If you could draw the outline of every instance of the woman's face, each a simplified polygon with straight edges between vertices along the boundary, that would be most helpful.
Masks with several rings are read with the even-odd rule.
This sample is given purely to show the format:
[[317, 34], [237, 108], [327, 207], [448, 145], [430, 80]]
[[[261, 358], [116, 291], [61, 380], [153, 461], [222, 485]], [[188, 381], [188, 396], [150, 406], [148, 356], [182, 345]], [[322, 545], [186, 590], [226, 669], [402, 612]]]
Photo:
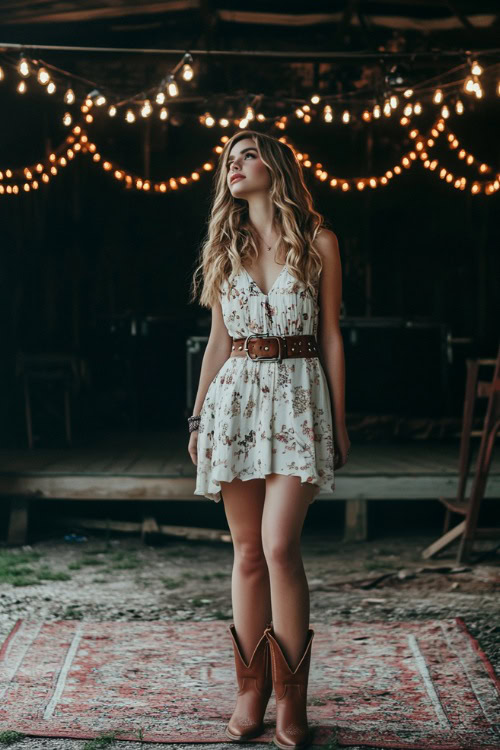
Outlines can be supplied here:
[[250, 138], [245, 138], [234, 144], [228, 156], [227, 171], [227, 183], [230, 191], [234, 197], [246, 198], [251, 193], [268, 191], [271, 185], [271, 178], [268, 169], [261, 159], [254, 141]]

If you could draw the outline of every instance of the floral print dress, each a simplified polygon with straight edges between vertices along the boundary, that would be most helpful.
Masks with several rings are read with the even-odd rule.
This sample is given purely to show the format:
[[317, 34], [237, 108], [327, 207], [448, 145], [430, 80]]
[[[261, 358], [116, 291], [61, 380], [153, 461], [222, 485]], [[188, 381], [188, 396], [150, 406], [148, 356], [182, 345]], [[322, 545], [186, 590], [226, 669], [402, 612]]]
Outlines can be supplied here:
[[[220, 481], [230, 481], [236, 477], [244, 481], [274, 473], [298, 476], [301, 482], [314, 485], [313, 502], [322, 488], [334, 490], [334, 442], [331, 401], [325, 373], [318, 357], [287, 358], [280, 362], [252, 361], [246, 357], [229, 357], [222, 366], [208, 388], [201, 411], [197, 449], [197, 473], [195, 495], [202, 495], [217, 502], [222, 499]], [[252, 334], [264, 333], [282, 335], [317, 334], [319, 305], [317, 287], [314, 295], [284, 267], [266, 296], [244, 268], [223, 283], [221, 301], [224, 322], [231, 337], [242, 338]]]

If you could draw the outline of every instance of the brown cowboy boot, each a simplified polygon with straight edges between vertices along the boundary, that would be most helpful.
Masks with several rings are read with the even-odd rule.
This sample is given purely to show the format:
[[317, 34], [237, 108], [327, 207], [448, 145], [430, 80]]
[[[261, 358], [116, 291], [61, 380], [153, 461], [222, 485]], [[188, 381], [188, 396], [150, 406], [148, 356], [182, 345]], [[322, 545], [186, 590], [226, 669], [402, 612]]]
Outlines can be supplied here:
[[[231, 624], [228, 629], [232, 637], [238, 686], [237, 700], [234, 712], [225, 730], [226, 735], [231, 739], [237, 741], [245, 741], [261, 734], [264, 730], [263, 719], [272, 690], [272, 680], [268, 641], [264, 633], [256, 646], [247, 666], [241, 653], [234, 624]], [[268, 627], [272, 626], [271, 622]]]
[[283, 750], [297, 750], [307, 747], [311, 740], [311, 735], [308, 725], [306, 709], [308, 680], [311, 654], [311, 646], [315, 631], [309, 627], [305, 648], [297, 667], [292, 671], [275, 636], [272, 625], [265, 630], [265, 634], [269, 641], [271, 652], [271, 658], [273, 685], [276, 698], [276, 732], [272, 742]]

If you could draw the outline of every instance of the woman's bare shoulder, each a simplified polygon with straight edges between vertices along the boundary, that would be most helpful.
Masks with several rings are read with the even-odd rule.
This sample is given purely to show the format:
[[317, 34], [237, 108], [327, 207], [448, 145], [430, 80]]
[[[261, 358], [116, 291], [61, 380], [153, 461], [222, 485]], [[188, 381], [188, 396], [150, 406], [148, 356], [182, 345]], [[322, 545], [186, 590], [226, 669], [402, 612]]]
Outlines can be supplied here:
[[322, 227], [318, 232], [316, 236], [316, 241], [318, 249], [326, 253], [330, 252], [331, 253], [333, 249], [338, 248], [338, 239], [336, 234], [332, 230]]

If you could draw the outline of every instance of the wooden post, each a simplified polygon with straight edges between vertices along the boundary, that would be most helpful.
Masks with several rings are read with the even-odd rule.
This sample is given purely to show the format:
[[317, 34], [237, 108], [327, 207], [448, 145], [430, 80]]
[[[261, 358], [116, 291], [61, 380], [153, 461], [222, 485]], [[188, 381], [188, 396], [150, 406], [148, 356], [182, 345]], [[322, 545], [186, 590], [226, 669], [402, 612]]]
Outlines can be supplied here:
[[355, 541], [366, 541], [367, 537], [367, 503], [366, 499], [350, 499], [346, 501], [345, 512], [344, 542]]
[[8, 529], [7, 542], [8, 546], [24, 545], [27, 540], [29, 500], [26, 496], [12, 497], [11, 501], [10, 516]]

